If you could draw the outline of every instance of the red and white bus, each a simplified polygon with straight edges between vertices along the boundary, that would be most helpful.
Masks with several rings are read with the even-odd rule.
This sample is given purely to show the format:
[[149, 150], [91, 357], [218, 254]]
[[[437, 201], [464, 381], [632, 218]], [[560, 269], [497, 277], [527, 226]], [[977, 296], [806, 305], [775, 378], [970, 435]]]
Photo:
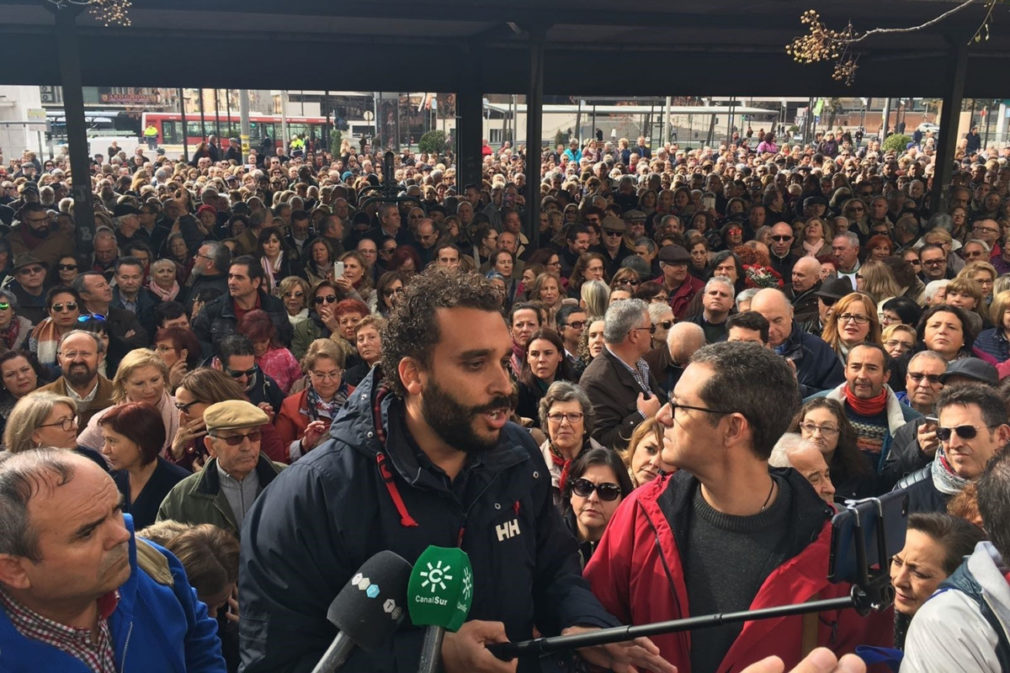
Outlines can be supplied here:
[[[223, 147], [228, 137], [240, 137], [240, 117], [236, 114], [209, 114], [205, 115], [203, 126], [199, 115], [186, 114], [185, 144], [192, 148], [197, 146], [206, 139], [201, 130], [205, 129], [207, 135], [219, 135]], [[183, 132], [182, 115], [178, 112], [147, 112], [143, 113], [142, 129], [152, 123], [158, 130], [158, 145], [177, 146], [181, 147], [183, 143]], [[257, 147], [265, 136], [270, 136], [279, 147], [282, 139], [282, 115], [250, 113], [250, 142], [253, 147]], [[323, 139], [326, 117], [318, 117], [287, 115], [288, 138], [300, 135], [309, 138]]]

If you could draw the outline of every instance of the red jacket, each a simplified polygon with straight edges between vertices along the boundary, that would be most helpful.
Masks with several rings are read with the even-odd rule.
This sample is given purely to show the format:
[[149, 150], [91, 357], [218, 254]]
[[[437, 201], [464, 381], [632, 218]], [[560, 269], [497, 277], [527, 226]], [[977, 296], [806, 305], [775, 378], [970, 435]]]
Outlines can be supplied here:
[[[704, 282], [689, 273], [688, 272], [687, 277], [681, 285], [674, 291], [670, 292], [669, 303], [676, 319], [679, 321], [685, 317], [692, 300], [696, 294], [704, 289]], [[657, 279], [661, 285], [665, 285], [663, 275]]]
[[[636, 625], [690, 617], [688, 594], [676, 541], [686, 538], [686, 530], [676, 535], [670, 525], [670, 519], [687, 522], [687, 511], [699, 481], [684, 471], [637, 488], [618, 508], [584, 573], [604, 607], [625, 624]], [[826, 509], [815, 502], [816, 495], [799, 474], [789, 470], [796, 512], [790, 518], [792, 540], [815, 539], [768, 576], [754, 598], [750, 610], [845, 596], [850, 592], [847, 584], [831, 584], [826, 579], [831, 528]], [[802, 659], [803, 616], [793, 616], [747, 622], [719, 666], [718, 673], [736, 671], [771, 654], [781, 656], [788, 671]], [[840, 654], [852, 652], [857, 645], [866, 644], [889, 646], [893, 645], [893, 615], [890, 610], [863, 618], [853, 609], [820, 613], [818, 643]], [[691, 673], [690, 655], [691, 639], [689, 631], [652, 637], [663, 657], [678, 668], [679, 673]], [[669, 518], [662, 510], [661, 506], [674, 508], [675, 515]]]

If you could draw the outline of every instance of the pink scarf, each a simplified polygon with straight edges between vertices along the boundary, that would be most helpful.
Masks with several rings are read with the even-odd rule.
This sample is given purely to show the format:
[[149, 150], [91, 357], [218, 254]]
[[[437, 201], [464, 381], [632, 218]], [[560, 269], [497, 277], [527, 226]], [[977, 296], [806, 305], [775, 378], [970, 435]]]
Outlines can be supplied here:
[[180, 289], [178, 281], [173, 281], [173, 285], [169, 290], [165, 290], [152, 280], [148, 284], [148, 289], [158, 297], [162, 301], [173, 301], [178, 296]]

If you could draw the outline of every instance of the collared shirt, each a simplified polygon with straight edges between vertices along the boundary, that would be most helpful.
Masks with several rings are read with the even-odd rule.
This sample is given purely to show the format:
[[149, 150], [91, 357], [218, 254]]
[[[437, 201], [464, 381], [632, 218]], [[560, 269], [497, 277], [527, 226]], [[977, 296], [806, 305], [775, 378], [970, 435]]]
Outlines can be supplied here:
[[96, 383], [92, 390], [85, 396], [79, 396], [75, 390], [67, 383], [65, 386], [68, 396], [75, 400], [79, 405], [82, 403], [89, 403], [95, 400], [99, 386], [99, 382], [97, 380]]
[[81, 661], [95, 673], [117, 673], [115, 661], [115, 653], [107, 620], [115, 608], [118, 601], [118, 594], [114, 592], [99, 599], [99, 615], [97, 635], [89, 628], [82, 629], [64, 625], [39, 614], [16, 601], [0, 588], [0, 605], [6, 613], [15, 629], [24, 637], [44, 643], [60, 650]]
[[216, 464], [220, 480], [220, 487], [225, 496], [234, 515], [237, 527], [241, 529], [245, 514], [249, 511], [259, 491], [259, 481], [257, 471], [253, 470], [240, 481], [235, 479], [226, 472], [218, 460]]
[[647, 362], [641, 358], [637, 361], [635, 367], [630, 366], [625, 362], [610, 349], [608, 345], [604, 344], [606, 349], [629, 371], [644, 392], [652, 396], [653, 392], [649, 386], [650, 372], [650, 368]]

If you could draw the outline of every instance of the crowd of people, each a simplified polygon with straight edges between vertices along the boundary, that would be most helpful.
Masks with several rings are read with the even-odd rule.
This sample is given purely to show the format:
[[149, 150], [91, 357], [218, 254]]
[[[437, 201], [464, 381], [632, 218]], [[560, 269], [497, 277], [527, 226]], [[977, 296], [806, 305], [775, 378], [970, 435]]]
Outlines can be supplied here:
[[[474, 565], [474, 599], [468, 622], [442, 646], [445, 671], [532, 671], [589, 664], [617, 670], [694, 671], [853, 670], [883, 659], [904, 671], [1007, 670], [1010, 548], [1010, 384], [1010, 153], [961, 146], [951, 183], [934, 206], [934, 140], [927, 134], [898, 152], [829, 129], [808, 145], [778, 145], [773, 133], [747, 133], [718, 148], [647, 147], [645, 139], [578, 143], [544, 152], [539, 175], [527, 175], [524, 150], [507, 145], [484, 156], [481, 182], [459, 184], [452, 156], [397, 155], [393, 185], [382, 185], [380, 157], [345, 144], [335, 156], [309, 142], [290, 154], [268, 145], [247, 155], [210, 137], [189, 161], [113, 148], [91, 161], [95, 220], [92, 253], [80, 253], [67, 157], [41, 161], [31, 151], [10, 162], [0, 184], [0, 641], [4, 670], [308, 671], [335, 633], [326, 618], [329, 602], [368, 557], [387, 548], [412, 561], [430, 544], [463, 547]], [[888, 569], [896, 594], [893, 609], [862, 616], [850, 609], [740, 623], [580, 650], [576, 658], [499, 662], [484, 644], [846, 596], [851, 586], [827, 582], [832, 516], [849, 500], [893, 492], [908, 495], [907, 532]], [[415, 670], [423, 632], [403, 627], [382, 652], [355, 651], [345, 670]], [[540, 181], [540, 220], [524, 228], [526, 180]], [[967, 626], [950, 629], [950, 610]]]

